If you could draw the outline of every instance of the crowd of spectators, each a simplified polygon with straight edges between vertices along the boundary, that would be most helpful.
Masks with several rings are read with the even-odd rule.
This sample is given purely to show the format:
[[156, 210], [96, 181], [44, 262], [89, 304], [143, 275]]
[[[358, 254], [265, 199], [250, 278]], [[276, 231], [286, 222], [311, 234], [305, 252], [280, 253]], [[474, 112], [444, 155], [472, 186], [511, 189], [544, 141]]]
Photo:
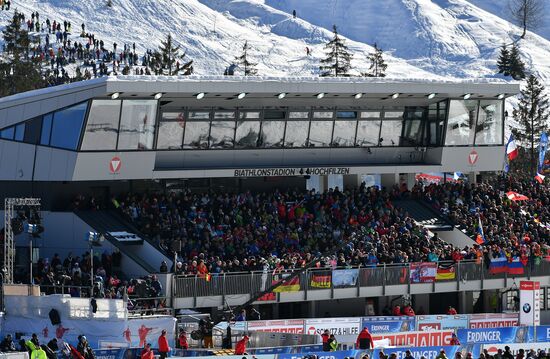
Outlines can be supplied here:
[[[550, 188], [545, 184], [541, 184], [532, 179], [523, 179], [517, 176], [505, 178], [501, 177], [482, 183], [476, 183], [455, 182], [442, 184], [416, 185], [412, 190], [413, 197], [424, 200], [449, 219], [469, 236], [474, 239], [481, 237], [480, 241], [483, 241], [484, 257], [488, 263], [491, 258], [504, 257], [509, 259], [518, 258], [524, 263], [538, 264], [542, 260], [549, 255], [550, 235]], [[529, 200], [519, 201], [510, 200], [505, 194], [511, 191], [527, 196]], [[454, 261], [469, 257], [462, 251], [454, 256]], [[480, 221], [482, 231], [478, 228]]]
[[[147, 236], [155, 241], [170, 257], [177, 256], [176, 267], [169, 268], [165, 262], [160, 267], [161, 272], [171, 271], [180, 274], [200, 275], [257, 270], [273, 271], [303, 267], [317, 257], [317, 267], [343, 267], [430, 261], [489, 260], [497, 257], [520, 258], [523, 263], [537, 263], [548, 254], [550, 241], [548, 219], [550, 194], [547, 186], [528, 180], [495, 179], [489, 183], [471, 184], [464, 182], [437, 184], [416, 184], [410, 191], [399, 186], [383, 191], [375, 187], [361, 187], [342, 191], [336, 188], [323, 193], [296, 190], [259, 193], [246, 192], [237, 194], [216, 192], [196, 193], [187, 190], [180, 193], [154, 194], [129, 194], [113, 200], [113, 204]], [[480, 245], [473, 242], [471, 246], [460, 248], [443, 241], [435, 234], [419, 225], [403, 210], [393, 205], [393, 200], [403, 197], [426, 201], [475, 240], [479, 232], [478, 224], [481, 219], [485, 242]], [[530, 197], [529, 201], [511, 201], [505, 196], [504, 190], [513, 190]]]
[[337, 188], [323, 193], [311, 191], [278, 191], [259, 193], [246, 192], [238, 194], [211, 192], [198, 194], [188, 191], [166, 194], [132, 194], [113, 200], [114, 205], [146, 235], [151, 238], [170, 255], [177, 254], [176, 268], [168, 268], [164, 262], [160, 271], [170, 270], [182, 274], [199, 274], [246, 271], [267, 269], [272, 270], [298, 268], [317, 258], [319, 267], [338, 266], [371, 266], [382, 263], [402, 263], [452, 259], [453, 247], [414, 222], [403, 209], [395, 207], [392, 200], [405, 195], [396, 188], [387, 191], [372, 187], [362, 187], [341, 191]]

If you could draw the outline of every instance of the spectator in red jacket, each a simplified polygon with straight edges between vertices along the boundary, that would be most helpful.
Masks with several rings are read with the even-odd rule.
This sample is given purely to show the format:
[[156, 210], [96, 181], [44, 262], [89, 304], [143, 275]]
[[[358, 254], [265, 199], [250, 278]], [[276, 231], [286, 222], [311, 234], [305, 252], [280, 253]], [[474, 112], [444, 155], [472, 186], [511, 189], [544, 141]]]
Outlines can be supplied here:
[[249, 338], [246, 334], [241, 340], [236, 343], [235, 350], [235, 355], [247, 355], [246, 352], [246, 346], [249, 340]]
[[371, 349], [373, 346], [373, 342], [372, 337], [367, 327], [365, 327], [359, 334], [356, 341], [356, 348], [361, 349]]
[[180, 348], [186, 350], [188, 349], [188, 342], [185, 330], [182, 330], [179, 335], [178, 339]]
[[415, 316], [415, 313], [413, 309], [410, 305], [407, 305], [403, 310], [403, 315], [408, 316]]
[[447, 311], [447, 315], [456, 315], [458, 314], [455, 308], [451, 306], [449, 306]]
[[460, 342], [455, 333], [452, 333], [452, 336], [450, 341], [450, 345], [460, 345]]
[[147, 343], [141, 353], [141, 359], [154, 359], [154, 353], [152, 349], [151, 348], [151, 344], [149, 343]]
[[329, 330], [325, 330], [321, 336], [322, 340], [322, 345], [323, 351], [327, 352], [330, 351], [329, 341], [330, 335], [330, 334]]
[[171, 349], [170, 349], [166, 335], [166, 330], [162, 330], [161, 334], [158, 339], [158, 343], [159, 357], [161, 359], [165, 359], [168, 355]]
[[394, 306], [394, 307], [392, 312], [393, 316], [402, 316], [401, 309], [399, 305], [398, 305]]

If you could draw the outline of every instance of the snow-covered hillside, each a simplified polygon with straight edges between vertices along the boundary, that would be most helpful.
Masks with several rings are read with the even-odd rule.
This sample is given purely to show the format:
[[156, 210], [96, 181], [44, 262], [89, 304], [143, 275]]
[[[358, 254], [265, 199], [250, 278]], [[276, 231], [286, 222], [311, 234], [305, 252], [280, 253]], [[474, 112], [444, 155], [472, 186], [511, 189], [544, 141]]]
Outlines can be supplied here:
[[[169, 32], [195, 62], [195, 72], [199, 74], [221, 74], [239, 52], [245, 40], [251, 44], [253, 61], [258, 62], [259, 74], [273, 76], [318, 74], [319, 61], [324, 55], [323, 46], [330, 37], [333, 23], [338, 26], [342, 34], [349, 38], [348, 44], [354, 54], [352, 63], [357, 72], [368, 69], [366, 57], [375, 42], [387, 52], [388, 76], [407, 78], [433, 78], [495, 77], [495, 66], [500, 44], [516, 39], [520, 30], [504, 18], [507, 0], [112, 0], [113, 8], [106, 6], [107, 0], [84, 1], [78, 0], [12, 0], [12, 9], [17, 8], [27, 15], [36, 10], [40, 12], [42, 20], [70, 20], [75, 34], [83, 21], [87, 29], [109, 45], [116, 41], [119, 45], [136, 43], [138, 51], [156, 47]], [[522, 53], [529, 69], [537, 73], [546, 83], [550, 85], [550, 32], [543, 29], [538, 32], [548, 38], [531, 33], [521, 44]], [[0, 28], [6, 24], [12, 13], [0, 12]], [[306, 57], [306, 47], [312, 50], [312, 54]], [[293, 18], [292, 10], [297, 11], [297, 18]]]

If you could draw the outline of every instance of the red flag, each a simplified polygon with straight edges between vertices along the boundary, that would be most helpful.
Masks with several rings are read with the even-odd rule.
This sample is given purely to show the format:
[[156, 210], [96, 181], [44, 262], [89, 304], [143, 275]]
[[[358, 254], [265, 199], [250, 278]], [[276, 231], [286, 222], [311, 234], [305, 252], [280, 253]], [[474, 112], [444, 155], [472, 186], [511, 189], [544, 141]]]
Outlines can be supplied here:
[[518, 193], [516, 192], [510, 191], [506, 193], [506, 195], [510, 200], [515, 201], [529, 200], [530, 199], [526, 196]]
[[535, 176], [535, 180], [541, 184], [542, 184], [545, 178], [545, 176], [537, 172], [537, 175]]

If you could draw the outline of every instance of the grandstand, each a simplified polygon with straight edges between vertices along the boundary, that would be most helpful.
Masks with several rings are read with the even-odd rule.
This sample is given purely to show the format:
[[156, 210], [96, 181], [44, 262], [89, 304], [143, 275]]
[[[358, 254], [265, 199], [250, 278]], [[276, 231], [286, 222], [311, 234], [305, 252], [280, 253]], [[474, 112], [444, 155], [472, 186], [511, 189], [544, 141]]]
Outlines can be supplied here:
[[[301, 302], [303, 313], [320, 313], [335, 300], [348, 298], [364, 306], [366, 297], [382, 297], [374, 304], [379, 310], [400, 294], [412, 295], [418, 307], [439, 311], [444, 303], [429, 299], [437, 292], [465, 311], [472, 309], [474, 292], [511, 286], [514, 279], [506, 273], [491, 278], [489, 271], [490, 256], [483, 258], [487, 266], [479, 266], [480, 255], [473, 246], [474, 229], [463, 225], [472, 218], [457, 218], [440, 204], [448, 199], [415, 189], [417, 174], [441, 173], [449, 178], [460, 171], [470, 183], [480, 182], [488, 172], [501, 171], [504, 165], [504, 99], [519, 92], [519, 84], [473, 80], [450, 82], [379, 79], [188, 77], [117, 76], [101, 78], [0, 98], [0, 197], [5, 198], [41, 198], [40, 221], [45, 231], [33, 240], [35, 279], [51, 294], [64, 285], [80, 295], [90, 294], [88, 286], [100, 279], [102, 295], [121, 297], [120, 287], [139, 288], [140, 295], [163, 295], [174, 309], [263, 303], [274, 316], [279, 309], [272, 303]], [[438, 261], [456, 261], [445, 269], [456, 272], [453, 279], [431, 284], [411, 282], [411, 263], [433, 261], [435, 255]], [[28, 234], [16, 235], [15, 267], [7, 281], [28, 281]], [[363, 266], [354, 283], [322, 288], [333, 267], [352, 267]], [[282, 273], [294, 267], [298, 292], [283, 290], [274, 295], [261, 296]], [[95, 243], [93, 267], [86, 235], [97, 232], [104, 241]], [[537, 277], [547, 269], [545, 261], [542, 266], [525, 269], [522, 275]], [[160, 277], [143, 283], [134, 280], [160, 271]], [[456, 264], [457, 255], [466, 261]], [[70, 278], [59, 279], [60, 272]], [[548, 234], [538, 231], [537, 238]]]

